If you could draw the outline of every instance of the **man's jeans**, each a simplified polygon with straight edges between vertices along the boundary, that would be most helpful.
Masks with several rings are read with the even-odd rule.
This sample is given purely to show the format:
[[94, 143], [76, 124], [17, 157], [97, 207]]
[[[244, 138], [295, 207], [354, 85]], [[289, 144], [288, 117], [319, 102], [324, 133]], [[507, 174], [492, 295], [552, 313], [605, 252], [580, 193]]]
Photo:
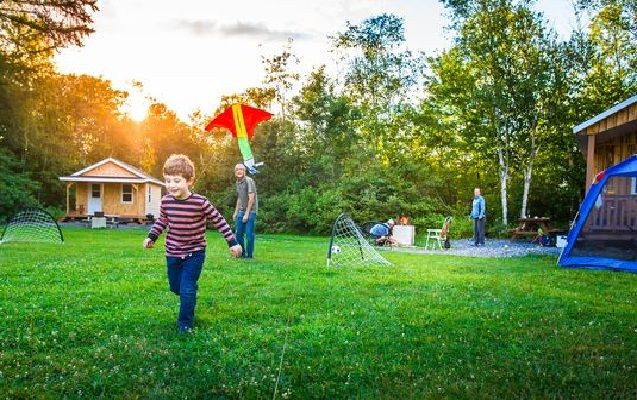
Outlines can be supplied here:
[[474, 218], [474, 244], [477, 245], [479, 244], [484, 245], [485, 243], [485, 225], [486, 217], [482, 217], [484, 218]]
[[[236, 236], [237, 242], [243, 247], [242, 257], [251, 258], [252, 259], [255, 245], [255, 238], [256, 212], [249, 212], [248, 222], [243, 222], [244, 211], [239, 211], [237, 215], [236, 226]], [[245, 242], [244, 239], [244, 233], [245, 235]]]
[[180, 297], [180, 310], [177, 322], [178, 328], [181, 330], [191, 329], [194, 321], [194, 313], [196, 302], [197, 282], [199, 278], [205, 258], [205, 250], [200, 250], [192, 253], [184, 258], [171, 256], [167, 256], [167, 272], [170, 290]]

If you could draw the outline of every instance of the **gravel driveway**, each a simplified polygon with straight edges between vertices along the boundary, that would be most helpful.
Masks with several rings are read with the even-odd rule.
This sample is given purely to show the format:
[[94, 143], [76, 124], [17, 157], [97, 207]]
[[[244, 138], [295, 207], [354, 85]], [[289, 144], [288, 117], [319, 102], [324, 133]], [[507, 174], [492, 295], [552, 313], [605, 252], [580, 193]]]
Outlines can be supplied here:
[[447, 250], [432, 249], [426, 250], [422, 247], [396, 247], [391, 249], [391, 251], [397, 251], [424, 254], [438, 254], [480, 257], [519, 257], [529, 255], [540, 255], [559, 256], [562, 249], [557, 247], [542, 247], [523, 240], [505, 240], [495, 239], [486, 241], [486, 245], [477, 247], [473, 245], [473, 240], [461, 239], [461, 240], [451, 240], [451, 248]]

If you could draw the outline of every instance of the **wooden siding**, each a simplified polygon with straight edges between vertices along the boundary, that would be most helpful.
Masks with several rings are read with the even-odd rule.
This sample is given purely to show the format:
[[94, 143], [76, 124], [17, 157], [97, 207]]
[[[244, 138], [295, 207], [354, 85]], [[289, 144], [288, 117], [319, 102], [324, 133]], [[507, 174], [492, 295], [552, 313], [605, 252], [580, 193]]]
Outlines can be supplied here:
[[81, 215], [86, 215], [88, 207], [87, 203], [88, 201], [88, 184], [81, 183], [77, 183], [75, 188], [76, 202], [75, 200], [76, 207], [76, 211]]
[[634, 154], [637, 154], [637, 132], [632, 132], [623, 136], [614, 138], [608, 141], [597, 143], [595, 147], [594, 166], [595, 170], [594, 173], [604, 170], [611, 166], [616, 164]]
[[581, 146], [584, 142], [586, 146], [586, 152], [587, 166], [585, 188], [588, 191], [598, 172], [605, 170], [611, 166], [620, 162], [633, 154], [637, 154], [637, 104], [633, 104], [624, 108], [577, 133], [579, 137], [586, 138], [585, 142], [580, 141]]
[[122, 202], [122, 188], [123, 184], [119, 183], [114, 183], [110, 184], [104, 184], [103, 207], [104, 212], [108, 215], [127, 216], [144, 216], [144, 209], [143, 184], [131, 184], [132, 188], [132, 203], [128, 204]]
[[138, 178], [138, 176], [129, 171], [122, 167], [110, 161], [102, 165], [96, 167], [82, 174], [81, 176], [89, 176], [93, 177], [95, 176], [118, 177], [129, 177]]
[[588, 217], [583, 229], [584, 233], [607, 231], [632, 233], [637, 227], [637, 195], [608, 195], [603, 197], [603, 201], [600, 207], [593, 207]]
[[[146, 215], [146, 203], [145, 198], [146, 188], [146, 184], [131, 184], [133, 188], [133, 202], [129, 204], [122, 203], [121, 199], [122, 187], [122, 183], [103, 183], [102, 204], [102, 210], [107, 215], [126, 217], [142, 217]], [[83, 210], [85, 215], [87, 210], [88, 193], [91, 183], [78, 183], [76, 189], [76, 211]], [[157, 198], [152, 201], [159, 203], [161, 199]]]
[[628, 123], [628, 122], [637, 120], [637, 104], [633, 104], [586, 128], [577, 134], [588, 136], [593, 135], [597, 135], [615, 127]]

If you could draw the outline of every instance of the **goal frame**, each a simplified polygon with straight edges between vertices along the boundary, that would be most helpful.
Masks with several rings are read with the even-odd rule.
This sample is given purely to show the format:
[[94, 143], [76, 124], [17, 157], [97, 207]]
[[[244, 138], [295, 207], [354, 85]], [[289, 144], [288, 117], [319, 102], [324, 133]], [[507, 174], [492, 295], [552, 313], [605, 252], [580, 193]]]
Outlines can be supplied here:
[[13, 214], [6, 224], [2, 233], [0, 236], [0, 244], [7, 243], [5, 239], [6, 233], [10, 226], [14, 221], [16, 217], [22, 213], [29, 212], [37, 212], [42, 213], [48, 216], [50, 220], [59, 234], [60, 239], [60, 243], [64, 244], [64, 236], [62, 231], [58, 223], [52, 215], [52, 214], [45, 209], [41, 207], [24, 207], [18, 211]]

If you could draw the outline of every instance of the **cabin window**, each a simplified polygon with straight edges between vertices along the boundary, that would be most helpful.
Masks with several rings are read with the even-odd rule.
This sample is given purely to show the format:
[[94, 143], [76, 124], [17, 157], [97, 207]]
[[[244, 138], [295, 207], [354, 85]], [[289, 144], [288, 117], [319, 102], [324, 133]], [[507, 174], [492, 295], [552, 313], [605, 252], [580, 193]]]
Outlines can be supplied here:
[[121, 202], [125, 204], [131, 204], [133, 201], [133, 193], [132, 184], [123, 184], [122, 187], [121, 198]]
[[150, 185], [148, 185], [148, 201], [150, 204], [151, 200], [151, 195], [152, 189]]
[[632, 177], [634, 178], [631, 178], [631, 195], [637, 195], [637, 179], [636, 177]]
[[94, 199], [100, 199], [101, 197], [101, 185], [99, 184], [92, 184], [91, 187], [91, 197]]

